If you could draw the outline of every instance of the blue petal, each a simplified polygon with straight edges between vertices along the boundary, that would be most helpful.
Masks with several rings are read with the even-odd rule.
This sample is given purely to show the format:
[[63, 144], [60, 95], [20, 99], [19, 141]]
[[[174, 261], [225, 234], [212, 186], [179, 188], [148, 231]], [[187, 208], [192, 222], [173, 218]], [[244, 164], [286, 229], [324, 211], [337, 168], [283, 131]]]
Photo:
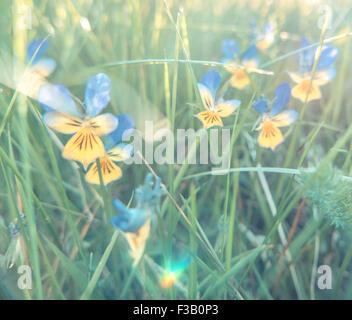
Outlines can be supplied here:
[[143, 226], [145, 222], [147, 217], [145, 213], [144, 215], [142, 210], [133, 209], [132, 213], [134, 214], [120, 214], [112, 217], [111, 220], [112, 225], [118, 229], [123, 230], [121, 231], [126, 232], [137, 233], [139, 229]]
[[39, 88], [38, 97], [38, 102], [43, 106], [44, 110], [49, 111], [55, 110], [63, 113], [67, 113], [77, 117], [81, 117], [82, 113], [78, 108], [71, 96], [69, 90], [62, 85], [57, 84], [46, 83]]
[[331, 66], [335, 61], [337, 57], [338, 53], [338, 49], [336, 47], [325, 45], [327, 46], [323, 46], [322, 50], [317, 66], [317, 70], [327, 68]]
[[201, 83], [207, 87], [211, 93], [214, 99], [215, 99], [215, 94], [218, 87], [221, 81], [221, 75], [217, 72], [213, 70], [210, 70], [204, 74], [201, 80]]
[[249, 38], [251, 41], [255, 41], [258, 36], [258, 26], [255, 20], [251, 20], [250, 23], [251, 35], [250, 33]]
[[55, 69], [56, 67], [56, 63], [54, 59], [48, 58], [43, 58], [39, 60], [38, 60], [35, 65], [32, 66], [33, 70], [34, 70], [39, 73], [43, 76], [46, 77], [50, 75]]
[[250, 46], [249, 46], [245, 52], [241, 55], [241, 59], [242, 61], [245, 60], [249, 60], [253, 59], [256, 55], [257, 53], [257, 49], [256, 45], [252, 45]]
[[[310, 43], [308, 39], [304, 37], [302, 37], [301, 40], [301, 48], [304, 48], [310, 45]], [[306, 52], [305, 50], [304, 52]]]
[[49, 42], [48, 39], [42, 38], [34, 40], [27, 45], [27, 63], [31, 60], [37, 49], [40, 45], [40, 47], [32, 62], [32, 65], [36, 63], [36, 62], [47, 50], [49, 46]]
[[125, 231], [126, 227], [127, 225], [128, 227], [129, 219], [129, 215], [125, 214], [120, 214], [111, 217], [111, 223], [114, 227], [119, 229]]
[[252, 107], [261, 115], [265, 113], [267, 109], [267, 101], [266, 99], [262, 97], [260, 100], [252, 104]]
[[106, 137], [104, 140], [104, 143], [107, 149], [111, 148], [120, 142], [127, 139], [128, 137], [132, 132], [132, 131], [135, 127], [134, 121], [132, 117], [128, 114], [121, 114], [116, 117], [118, 120], [118, 125], [116, 129], [108, 135]]
[[136, 208], [131, 210], [125, 207], [119, 200], [115, 199], [113, 203], [115, 210], [121, 214], [116, 215], [111, 218], [111, 222], [113, 226], [125, 232], [129, 232], [136, 233], [144, 224], [148, 216], [146, 210]]
[[258, 25], [256, 21], [255, 20], [251, 20], [250, 23], [250, 27], [254, 33], [255, 32], [258, 30]]
[[227, 39], [222, 42], [222, 51], [225, 58], [231, 60], [235, 60], [237, 57], [239, 53], [238, 47], [235, 41], [233, 40]]
[[274, 99], [272, 108], [270, 112], [272, 115], [276, 115], [279, 112], [286, 106], [290, 99], [291, 95], [291, 89], [290, 85], [286, 82], [278, 86], [275, 91], [274, 95]]
[[329, 68], [327, 71], [328, 77], [330, 82], [336, 75], [336, 69], [332, 67], [333, 68]]
[[[123, 143], [118, 143], [116, 146], [122, 154], [120, 155], [125, 158], [123, 159], [128, 159], [133, 156], [134, 152], [134, 149], [133, 144]], [[110, 152], [112, 150], [108, 150], [108, 154], [111, 155]]]
[[[301, 70], [302, 74], [303, 73], [309, 70], [311, 67], [314, 60], [314, 51], [311, 47], [310, 49], [303, 50], [299, 56], [299, 62]], [[306, 38], [302, 38], [301, 41], [301, 47], [302, 49], [310, 45], [310, 43]]]
[[331, 81], [336, 75], [336, 69], [332, 67], [327, 69], [325, 70], [327, 71], [325, 71], [327, 75], [328, 81]]
[[275, 26], [271, 23], [270, 22], [268, 23], [264, 26], [263, 31], [264, 34], [268, 34], [275, 30]]
[[103, 73], [99, 73], [90, 78], [87, 84], [85, 91], [85, 95], [84, 100], [87, 114], [91, 117], [94, 117], [100, 113], [107, 105], [110, 101], [110, 96], [111, 82], [108, 76]]
[[131, 214], [131, 210], [126, 207], [120, 200], [116, 199], [114, 199], [113, 201], [113, 205], [116, 212], [117, 211], [118, 213], [127, 215]]
[[287, 118], [290, 120], [290, 124], [296, 122], [299, 117], [299, 113], [295, 110], [286, 110], [282, 112], [285, 113], [286, 113]]
[[46, 105], [42, 103], [39, 103], [42, 108], [45, 112], [49, 112], [54, 110], [52, 109]]

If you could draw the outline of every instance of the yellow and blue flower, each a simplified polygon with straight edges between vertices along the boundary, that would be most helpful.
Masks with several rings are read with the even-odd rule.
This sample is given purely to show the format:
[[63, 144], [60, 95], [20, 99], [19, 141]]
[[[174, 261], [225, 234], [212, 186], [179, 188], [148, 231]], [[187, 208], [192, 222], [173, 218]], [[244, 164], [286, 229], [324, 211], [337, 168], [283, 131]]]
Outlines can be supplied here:
[[[323, 45], [320, 57], [317, 66], [313, 80], [312, 77], [312, 72], [317, 50], [315, 49], [306, 49], [300, 54], [299, 58], [300, 72], [289, 72], [289, 75], [296, 85], [292, 90], [292, 96], [302, 101], [302, 102], [316, 100], [321, 98], [321, 92], [320, 87], [331, 81], [336, 76], [336, 70], [333, 66], [338, 54], [338, 48], [328, 45]], [[301, 47], [304, 48], [310, 45], [309, 41], [304, 38], [301, 41]]]
[[145, 249], [146, 243], [150, 235], [151, 224], [152, 218], [147, 210], [133, 209], [127, 209], [119, 200], [115, 199], [113, 203], [115, 210], [120, 213], [111, 219], [113, 226], [121, 230], [128, 244], [130, 249], [129, 253], [133, 260], [133, 265], [137, 265], [141, 258]]
[[263, 51], [267, 50], [275, 41], [276, 33], [276, 25], [272, 22], [270, 22], [264, 25], [262, 29], [260, 29], [256, 22], [253, 21], [251, 24], [251, 27], [253, 31], [255, 44], [258, 49], [258, 50]]
[[101, 158], [105, 156], [105, 147], [100, 137], [105, 136], [114, 131], [118, 125], [118, 119], [110, 113], [98, 115], [107, 105], [110, 100], [111, 81], [104, 73], [99, 73], [90, 78], [85, 90], [84, 106], [80, 108], [75, 102], [65, 87], [48, 83], [41, 86], [39, 93], [38, 101], [48, 109], [43, 118], [47, 126], [61, 133], [73, 135], [66, 144], [62, 152], [62, 156], [67, 159], [75, 160], [81, 162], [85, 168], [97, 158]]
[[231, 100], [224, 100], [221, 98], [216, 100], [216, 92], [219, 85], [221, 81], [221, 76], [218, 72], [211, 70], [204, 74], [200, 83], [198, 83], [198, 87], [201, 97], [203, 105], [206, 110], [199, 113], [196, 116], [203, 124], [206, 129], [207, 129], [213, 126], [223, 126], [222, 118], [227, 117], [234, 113], [237, 108], [240, 104], [240, 101], [235, 99]]
[[48, 39], [42, 38], [31, 41], [27, 47], [27, 64], [31, 62], [31, 69], [35, 72], [39, 74], [43, 77], [47, 77], [54, 71], [56, 67], [56, 63], [54, 59], [50, 58], [44, 57], [43, 56], [47, 51], [49, 47], [49, 43]]
[[[104, 138], [104, 144], [106, 151], [104, 156], [99, 159], [103, 184], [106, 185], [113, 181], [117, 180], [122, 177], [122, 169], [114, 163], [126, 160], [131, 157], [133, 150], [132, 145], [121, 142], [127, 139], [134, 128], [134, 122], [132, 117], [128, 114], [121, 114], [116, 117], [118, 122], [117, 128]], [[94, 184], [100, 184], [100, 180], [98, 168], [95, 161], [90, 167], [85, 177], [87, 182]]]
[[137, 205], [132, 209], [127, 208], [122, 202], [117, 199], [113, 200], [113, 205], [118, 215], [111, 218], [112, 225], [122, 231], [130, 247], [130, 254], [133, 259], [133, 265], [137, 265], [143, 254], [147, 239], [149, 238], [151, 226], [151, 222], [155, 219], [156, 211], [159, 210], [160, 197], [164, 194], [164, 190], [162, 188], [160, 178], [157, 178], [153, 184], [153, 175], [149, 173], [146, 177], [143, 185], [136, 189], [135, 193]]
[[[232, 86], [238, 89], [242, 89], [250, 84], [250, 80], [248, 74], [252, 72], [258, 67], [259, 61], [257, 57], [257, 49], [256, 45], [252, 45], [247, 48], [242, 54], [239, 54], [238, 46], [234, 40], [227, 39], [223, 41], [222, 45], [222, 49], [224, 57], [224, 63], [228, 64], [232, 64], [235, 66], [231, 66], [225, 67], [229, 72], [233, 74], [230, 80]], [[246, 69], [240, 68], [235, 65], [242, 65], [246, 67]]]
[[27, 68], [24, 73], [20, 74], [19, 79], [15, 79], [16, 84], [16, 89], [20, 92], [32, 98], [37, 99], [38, 95], [39, 88], [46, 82], [46, 78], [54, 71], [56, 67], [56, 63], [54, 59], [43, 57], [47, 51], [49, 47], [49, 43], [48, 39], [42, 38], [31, 41], [27, 47], [26, 54], [27, 55], [26, 64], [30, 64], [29, 68]]
[[274, 149], [285, 140], [279, 128], [282, 127], [288, 126], [293, 123], [298, 119], [298, 113], [294, 110], [289, 110], [281, 111], [289, 102], [291, 95], [291, 89], [289, 83], [283, 83], [275, 89], [273, 104], [270, 111], [268, 111], [268, 100], [262, 97], [261, 99], [253, 104], [253, 108], [261, 115], [261, 123], [256, 129], [257, 131], [261, 131], [258, 137], [258, 142], [261, 147]]

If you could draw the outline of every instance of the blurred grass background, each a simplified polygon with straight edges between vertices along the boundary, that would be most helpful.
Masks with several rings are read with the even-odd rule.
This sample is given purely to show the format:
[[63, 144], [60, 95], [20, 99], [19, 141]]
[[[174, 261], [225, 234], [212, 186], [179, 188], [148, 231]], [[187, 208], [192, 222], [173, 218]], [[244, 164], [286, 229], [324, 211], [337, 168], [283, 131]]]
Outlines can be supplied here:
[[[3, 85], [0, 97], [0, 118], [4, 129], [0, 139], [0, 252], [3, 257], [12, 244], [8, 226], [23, 212], [27, 224], [21, 254], [13, 268], [1, 267], [0, 272], [0, 299], [7, 299], [277, 299], [352, 299], [351, 230], [348, 223], [337, 229], [316, 202], [304, 196], [316, 184], [325, 189], [338, 168], [346, 177], [351, 173], [352, 135], [350, 102], [351, 42], [349, 37], [333, 42], [339, 49], [336, 78], [322, 89], [323, 99], [305, 105], [292, 98], [288, 107], [305, 112], [294, 140], [293, 127], [285, 142], [273, 152], [259, 148], [256, 142], [257, 133], [251, 130], [258, 116], [250, 106], [255, 94], [264, 93], [269, 99], [278, 84], [289, 79], [286, 71], [298, 70], [297, 53], [302, 35], [314, 43], [319, 43], [322, 33], [323, 6], [328, 5], [332, 12], [331, 24], [323, 36], [329, 39], [343, 30], [351, 30], [351, 4], [347, 1], [170, 1], [121, 1], [113, 0], [15, 1], [5, 0], [0, 3], [0, 49], [15, 51], [34, 39], [50, 34], [50, 46], [47, 56], [56, 59], [57, 69], [49, 80], [67, 86], [78, 98], [82, 99], [85, 85], [90, 76], [98, 72], [105, 72], [112, 81], [112, 98], [107, 110], [115, 114], [128, 112], [135, 118], [137, 128], [143, 131], [144, 120], [154, 120], [157, 127], [201, 129], [201, 123], [193, 116], [197, 111], [187, 103], [200, 103], [194, 84], [209, 69], [219, 70], [226, 81], [230, 76], [222, 66], [210, 66], [210, 62], [222, 62], [221, 41], [227, 38], [236, 39], [242, 52], [251, 42], [251, 20], [262, 26], [270, 20], [277, 24], [276, 42], [267, 50], [260, 53], [261, 67], [275, 75], [251, 74], [252, 86], [240, 91], [230, 87], [225, 97], [242, 101], [238, 115], [225, 119], [225, 127], [233, 129], [231, 168], [276, 167], [278, 174], [256, 168], [249, 172], [232, 172], [224, 176], [201, 175], [211, 169], [211, 165], [151, 165], [192, 222], [190, 227], [169, 199], [163, 198], [159, 221], [149, 239], [144, 257], [136, 269], [132, 267], [127, 245], [121, 236], [111, 228], [104, 212], [105, 207], [100, 188], [87, 184], [84, 179], [84, 172], [73, 163], [62, 158], [58, 141], [51, 136], [41, 121], [41, 109], [37, 102], [20, 95], [14, 101], [14, 91]], [[143, 165], [123, 166], [123, 178], [107, 186], [108, 199], [117, 197], [126, 204], [132, 199], [134, 189], [142, 184], [148, 169]], [[172, 287], [164, 290], [159, 283], [164, 270], [178, 265], [188, 255], [191, 261]], [[33, 290], [17, 289], [17, 265], [30, 264], [33, 274]], [[332, 290], [319, 290], [317, 286], [317, 267], [326, 264], [331, 267], [333, 278]], [[31, 28], [19, 31], [14, 27], [20, 5], [29, 6], [31, 14]], [[312, 166], [318, 170], [300, 184], [289, 169]], [[339, 196], [331, 189], [327, 199], [339, 205]], [[202, 63], [188, 63], [183, 60], [206, 61]], [[314, 196], [319, 199], [321, 190], [317, 188]], [[14, 102], [9, 118], [4, 117]], [[174, 60], [166, 63], [162, 59]]]

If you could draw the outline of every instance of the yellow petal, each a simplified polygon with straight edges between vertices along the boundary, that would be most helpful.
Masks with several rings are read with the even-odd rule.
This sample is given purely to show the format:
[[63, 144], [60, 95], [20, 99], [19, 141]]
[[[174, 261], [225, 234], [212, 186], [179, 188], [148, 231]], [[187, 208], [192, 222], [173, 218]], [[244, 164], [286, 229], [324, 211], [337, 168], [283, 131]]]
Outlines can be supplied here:
[[286, 110], [271, 118], [270, 121], [277, 127], [283, 127], [287, 126], [291, 124], [297, 120], [299, 115], [295, 110]]
[[108, 114], [103, 114], [90, 119], [88, 122], [89, 125], [93, 130], [94, 135], [103, 136], [108, 134], [115, 130], [118, 124], [118, 121], [116, 117], [111, 114], [107, 113]]
[[237, 72], [236, 70], [231, 78], [230, 77], [230, 82], [232, 86], [238, 89], [242, 89], [249, 85], [250, 84], [250, 80], [248, 76], [244, 70], [237, 70]]
[[208, 88], [204, 85], [202, 83], [198, 83], [198, 87], [201, 97], [204, 107], [208, 110], [214, 108], [214, 100], [212, 94]]
[[326, 84], [332, 80], [332, 79], [335, 75], [335, 69], [328, 69], [324, 70], [321, 70], [316, 72], [314, 78], [314, 83], [319, 86], [325, 85]]
[[258, 140], [258, 142], [261, 147], [270, 148], [273, 150], [277, 147], [276, 146], [280, 144], [284, 139], [281, 132], [272, 122], [268, 121], [262, 123], [262, 130], [259, 135]]
[[251, 73], [256, 71], [255, 70], [258, 66], [258, 61], [256, 59], [252, 59], [250, 60], [245, 60], [242, 62], [243, 64], [247, 69], [245, 69], [247, 73]]
[[55, 130], [62, 133], [67, 134], [72, 134], [76, 133], [81, 129], [82, 121], [82, 120], [73, 116], [54, 111], [48, 113], [46, 113], [43, 118], [46, 125]]
[[213, 126], [223, 126], [223, 123], [219, 115], [214, 111], [207, 110], [199, 113], [195, 116], [198, 117], [200, 119], [206, 129], [207, 129]]
[[107, 153], [109, 157], [112, 161], [123, 161], [129, 159], [131, 156], [133, 148], [133, 146], [128, 144], [120, 144], [113, 148], [108, 151]]
[[16, 90], [17, 90], [23, 94], [30, 97], [37, 100], [38, 96], [39, 88], [44, 84], [47, 82], [44, 77], [42, 77], [39, 73], [32, 71], [34, 70], [28, 69], [30, 70], [25, 71], [17, 81], [16, 86]]
[[[101, 172], [104, 185], [106, 185], [113, 181], [117, 180], [118, 179], [122, 176], [122, 172], [120, 168], [116, 165], [107, 157], [102, 157], [104, 158], [100, 158], [100, 160]], [[100, 181], [98, 168], [96, 163], [93, 163], [89, 170], [88, 171], [85, 177], [86, 181], [93, 184], [100, 184]]]
[[[226, 60], [225, 63], [227, 64], [234, 65], [232, 66], [225, 66], [226, 70], [230, 72], [235, 74], [235, 73], [239, 72], [238, 77], [242, 77], [243, 72], [245, 74], [247, 74], [243, 71], [246, 71], [248, 75], [248, 73], [250, 73], [255, 72], [258, 66], [258, 61], [255, 59], [252, 59], [248, 60], [242, 60], [244, 61], [238, 63], [234, 61]], [[238, 67], [238, 66], [242, 66], [243, 67]], [[246, 67], [246, 69], [242, 68], [245, 67]]]
[[301, 74], [294, 72], [288, 72], [288, 74], [292, 80], [296, 83], [301, 83], [304, 79], [304, 78]]
[[229, 100], [224, 102], [217, 104], [216, 106], [216, 110], [217, 114], [221, 117], [227, 117], [234, 113], [234, 112], [237, 108], [239, 106], [240, 102], [239, 100]]
[[130, 255], [132, 256], [133, 260], [133, 265], [137, 265], [144, 251], [147, 239], [148, 239], [150, 232], [150, 226], [151, 222], [150, 218], [148, 218], [142, 227], [139, 229], [137, 233], [123, 233], [126, 238], [129, 244], [131, 250], [130, 251]]
[[36, 73], [40, 76], [44, 78], [48, 77], [54, 71], [56, 67], [56, 64], [54, 60], [50, 58], [41, 58], [43, 59], [39, 59], [35, 64], [30, 67], [31, 71]]
[[224, 62], [229, 65], [234, 65], [232, 66], [225, 66], [225, 68], [228, 72], [233, 73], [239, 70], [241, 70], [235, 65], [239, 65], [234, 61], [230, 60], [225, 60]]
[[94, 135], [91, 128], [87, 127], [84, 127], [79, 131], [68, 141], [63, 150], [62, 155], [64, 158], [78, 161], [82, 163], [86, 167], [97, 158], [103, 157], [105, 153], [105, 149], [103, 144], [101, 140], [98, 136]]
[[265, 36], [264, 38], [259, 40], [256, 45], [257, 47], [260, 51], [264, 51], [270, 47], [273, 43], [275, 39], [275, 37], [274, 33], [270, 33], [266, 35]]
[[[293, 88], [292, 91], [292, 96], [300, 100], [304, 103], [308, 93], [310, 83], [310, 79], [305, 79], [307, 80], [304, 80]], [[308, 97], [307, 102], [321, 98], [321, 92], [319, 86], [314, 83], [314, 81], [313, 81], [310, 89]]]

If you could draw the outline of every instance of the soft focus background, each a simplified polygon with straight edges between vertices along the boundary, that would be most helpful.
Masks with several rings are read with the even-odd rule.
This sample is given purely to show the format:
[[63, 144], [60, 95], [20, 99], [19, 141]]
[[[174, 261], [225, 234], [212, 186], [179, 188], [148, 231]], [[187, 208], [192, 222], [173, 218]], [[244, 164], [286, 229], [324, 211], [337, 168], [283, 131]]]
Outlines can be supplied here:
[[[192, 222], [192, 227], [187, 225], [177, 209], [166, 197], [162, 198], [160, 214], [148, 241], [144, 257], [136, 268], [132, 267], [127, 245], [122, 236], [111, 242], [114, 231], [105, 217], [101, 188], [85, 183], [83, 171], [72, 162], [61, 158], [60, 142], [51, 136], [41, 121], [42, 109], [36, 101], [19, 94], [14, 101], [14, 90], [1, 83], [0, 98], [0, 299], [283, 299], [352, 299], [351, 186], [347, 177], [351, 174], [352, 136], [351, 80], [351, 25], [352, 9], [350, 1], [278, 1], [252, 1], [100, 0], [20, 1], [4, 0], [0, 2], [0, 50], [14, 53], [20, 60], [29, 41], [49, 35], [50, 47], [46, 55], [56, 60], [57, 68], [48, 80], [63, 84], [81, 100], [89, 77], [98, 72], [105, 72], [112, 81], [111, 102], [106, 110], [115, 114], [128, 112], [134, 117], [137, 129], [144, 131], [144, 120], [154, 120], [155, 128], [201, 128], [201, 123], [193, 116], [199, 110], [190, 104], [200, 104], [194, 83], [209, 69], [220, 71], [225, 81], [231, 76], [222, 65], [211, 66], [211, 62], [222, 62], [221, 42], [225, 39], [236, 39], [241, 52], [251, 44], [256, 34], [250, 26], [254, 21], [260, 28], [269, 22], [276, 25], [275, 41], [267, 50], [259, 52], [261, 70], [272, 71], [273, 75], [251, 74], [252, 86], [242, 90], [228, 88], [226, 97], [243, 101], [238, 115], [224, 119], [224, 126], [234, 131], [231, 168], [266, 167], [278, 168], [275, 173], [255, 168], [249, 172], [233, 172], [223, 176], [200, 175], [211, 170], [211, 165], [151, 165]], [[255, 95], [265, 94], [270, 100], [277, 85], [285, 81], [292, 83], [285, 71], [298, 71], [297, 59], [301, 36], [315, 43], [320, 43], [322, 32], [325, 39], [346, 33], [342, 39], [330, 42], [340, 50], [336, 63], [337, 74], [334, 80], [322, 88], [323, 98], [305, 105], [293, 98], [288, 107], [305, 113], [298, 126], [290, 127], [286, 140], [274, 151], [260, 148], [257, 143], [257, 132], [252, 130], [259, 115], [250, 107]], [[143, 183], [148, 170], [144, 165], [123, 165], [123, 177], [107, 186], [108, 199], [119, 198], [122, 202], [134, 204], [133, 190]], [[19, 290], [17, 269], [22, 263], [32, 266], [32, 290]], [[321, 264], [331, 266], [332, 290], [318, 289], [318, 268]], [[27, 237], [11, 236], [9, 226], [21, 212], [25, 216]], [[174, 285], [169, 288], [161, 287], [163, 277], [174, 270], [178, 270]], [[317, 168], [316, 174], [298, 174], [301, 167]], [[13, 28], [17, 20], [23, 18], [29, 28]], [[11, 255], [16, 263], [9, 269], [4, 262]], [[63, 144], [68, 136], [58, 135]], [[326, 18], [328, 29], [322, 29]]]

